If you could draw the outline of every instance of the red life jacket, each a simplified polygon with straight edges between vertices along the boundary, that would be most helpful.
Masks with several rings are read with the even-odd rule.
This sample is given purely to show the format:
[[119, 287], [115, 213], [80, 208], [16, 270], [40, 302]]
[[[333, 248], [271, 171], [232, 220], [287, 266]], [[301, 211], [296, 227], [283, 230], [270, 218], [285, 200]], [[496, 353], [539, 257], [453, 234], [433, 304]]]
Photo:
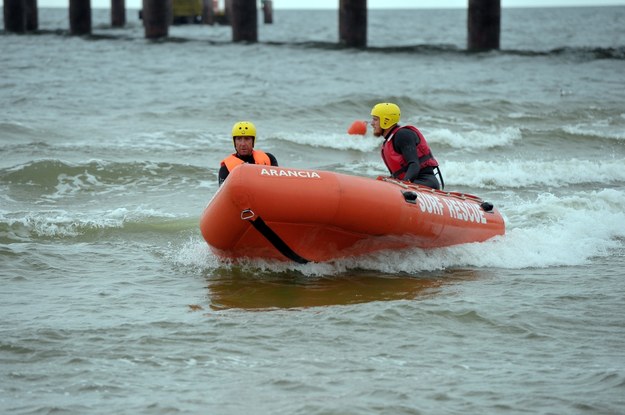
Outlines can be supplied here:
[[413, 126], [405, 126], [403, 127], [398, 127], [394, 130], [391, 133], [382, 146], [381, 151], [382, 158], [392, 176], [401, 180], [404, 178], [406, 170], [408, 169], [408, 164], [401, 153], [396, 152], [393, 146], [393, 139], [397, 131], [401, 128], [407, 128], [416, 133], [420, 140], [420, 141], [416, 149], [420, 167], [422, 169], [426, 167], [437, 167], [439, 164], [433, 156], [425, 138], [419, 130]]
[[[226, 166], [229, 172], [230, 172], [236, 167], [241, 164], [244, 164], [245, 162], [236, 156], [236, 153], [234, 153], [222, 160], [221, 164]], [[255, 164], [260, 165], [272, 165], [269, 156], [265, 153], [259, 150], [253, 150], [252, 154]]]

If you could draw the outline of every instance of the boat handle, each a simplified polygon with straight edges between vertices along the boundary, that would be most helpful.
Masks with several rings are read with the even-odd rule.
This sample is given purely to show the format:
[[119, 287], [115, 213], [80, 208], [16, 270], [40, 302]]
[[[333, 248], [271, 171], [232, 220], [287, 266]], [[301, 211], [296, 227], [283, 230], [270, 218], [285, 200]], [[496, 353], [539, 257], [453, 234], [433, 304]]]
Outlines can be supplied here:
[[241, 212], [241, 219], [244, 220], [250, 220], [255, 217], [255, 213], [250, 209], [246, 209]]

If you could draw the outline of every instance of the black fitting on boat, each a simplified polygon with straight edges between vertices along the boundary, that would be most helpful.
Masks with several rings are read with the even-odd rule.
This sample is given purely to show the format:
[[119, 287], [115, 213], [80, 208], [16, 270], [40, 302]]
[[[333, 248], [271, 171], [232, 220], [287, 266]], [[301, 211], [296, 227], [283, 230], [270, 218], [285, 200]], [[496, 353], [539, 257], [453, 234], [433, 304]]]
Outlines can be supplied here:
[[492, 203], [488, 202], [484, 202], [480, 204], [480, 205], [484, 211], [489, 212], [491, 212], [492, 211], [494, 207]]
[[416, 204], [416, 202], [418, 195], [416, 192], [412, 191], [403, 191], [402, 193], [406, 202], [414, 204]]

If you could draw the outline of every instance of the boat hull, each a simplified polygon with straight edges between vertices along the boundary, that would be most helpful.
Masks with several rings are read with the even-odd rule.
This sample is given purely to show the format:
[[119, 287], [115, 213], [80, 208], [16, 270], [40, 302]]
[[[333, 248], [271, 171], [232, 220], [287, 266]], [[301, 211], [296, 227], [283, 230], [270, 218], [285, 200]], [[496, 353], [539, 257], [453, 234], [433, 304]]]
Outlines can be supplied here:
[[[215, 194], [201, 216], [200, 227], [203, 237], [216, 255], [223, 258], [257, 258], [322, 262], [344, 257], [361, 255], [385, 249], [401, 249], [411, 247], [427, 249], [472, 242], [480, 242], [505, 233], [504, 221], [498, 210], [482, 204], [482, 200], [474, 196], [440, 191], [395, 180], [382, 178], [374, 179], [318, 170], [294, 169], [243, 164], [232, 171], [228, 178]], [[296, 258], [281, 250], [267, 233], [277, 238]]]

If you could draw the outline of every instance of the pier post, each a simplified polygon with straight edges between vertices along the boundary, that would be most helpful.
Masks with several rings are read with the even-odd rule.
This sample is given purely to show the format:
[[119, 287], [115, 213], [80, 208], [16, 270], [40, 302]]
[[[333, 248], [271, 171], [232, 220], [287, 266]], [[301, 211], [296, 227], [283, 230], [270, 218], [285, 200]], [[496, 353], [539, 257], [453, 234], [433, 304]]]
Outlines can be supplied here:
[[111, 23], [112, 27], [124, 27], [126, 23], [125, 0], [111, 0]]
[[25, 0], [26, 25], [26, 31], [34, 31], [38, 30], [38, 13], [37, 0]]
[[25, 0], [4, 0], [3, 9], [4, 25], [6, 32], [21, 33], [25, 33], [27, 25], [26, 20], [26, 5]]
[[80, 35], [91, 34], [92, 25], [91, 22], [91, 5], [90, 0], [69, 0], [69, 13], [70, 33], [74, 35]]
[[224, 6], [224, 24], [227, 25], [231, 25], [232, 21], [233, 9], [233, 0], [224, 0], [225, 5]]
[[206, 25], [213, 25], [214, 23], [214, 17], [213, 0], [203, 0], [202, 3], [202, 23]]
[[267, 24], [272, 24], [273, 22], [273, 9], [272, 0], [262, 0], [262, 6], [264, 19], [264, 23]]
[[231, 21], [233, 37], [234, 42], [244, 41], [251, 42], [258, 42], [258, 13], [256, 0], [232, 0], [231, 3], [232, 12], [231, 17]]
[[339, 31], [340, 43], [348, 47], [366, 47], [367, 41], [367, 0], [340, 0], [339, 9]]
[[143, 21], [145, 33], [145, 38], [152, 39], [156, 39], [168, 36], [168, 29], [173, 17], [170, 15], [171, 7], [171, 0], [143, 0]]
[[501, 0], [469, 0], [468, 15], [468, 49], [473, 51], [484, 50], [499, 49], [500, 45], [501, 9]]

